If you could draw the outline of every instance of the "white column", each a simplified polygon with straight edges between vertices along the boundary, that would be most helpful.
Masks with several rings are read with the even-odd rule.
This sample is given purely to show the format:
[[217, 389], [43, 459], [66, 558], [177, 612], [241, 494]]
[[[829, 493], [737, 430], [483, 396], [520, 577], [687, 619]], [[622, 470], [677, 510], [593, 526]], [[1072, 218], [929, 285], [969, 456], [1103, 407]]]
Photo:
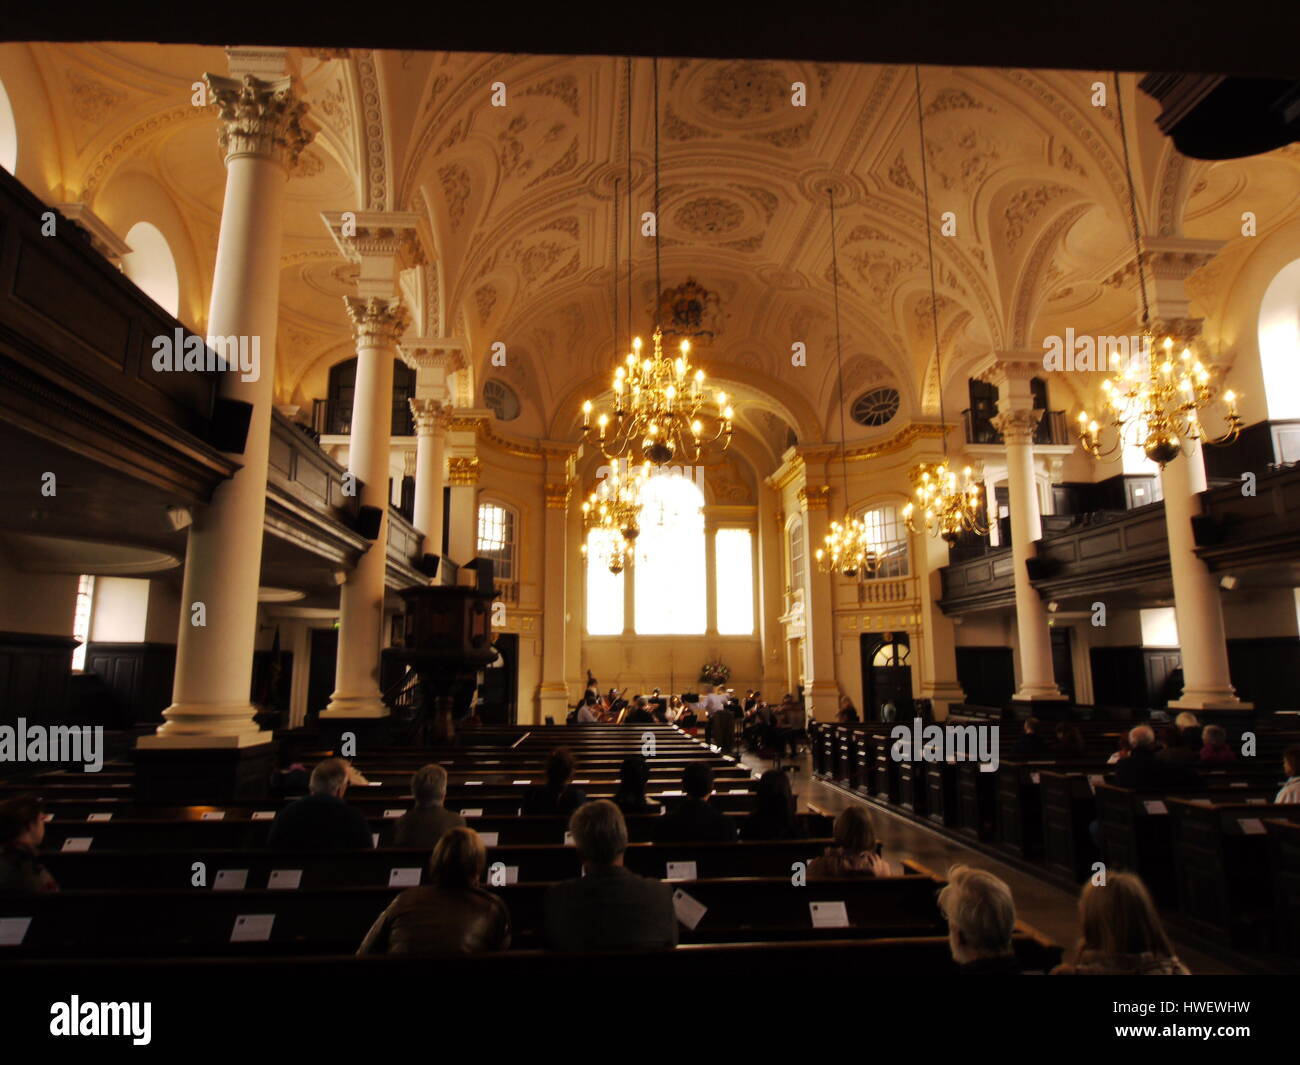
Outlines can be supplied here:
[[472, 455], [455, 455], [448, 460], [451, 510], [448, 535], [447, 554], [458, 566], [468, 564], [477, 554], [477, 501], [479, 477], [479, 459]]
[[425, 553], [443, 555], [444, 486], [446, 430], [450, 412], [435, 400], [411, 399], [410, 404], [414, 416], [417, 436], [417, 445], [413, 523], [425, 536], [424, 547]]
[[1034, 555], [1034, 544], [1041, 536], [1041, 522], [1034, 473], [1032, 441], [1033, 434], [1043, 411], [1015, 405], [1015, 401], [1000, 396], [999, 413], [992, 421], [1004, 438], [1008, 476], [1008, 487], [1020, 669], [1020, 681], [1013, 699], [1017, 701], [1062, 700], [1068, 698], [1055, 686], [1050, 637], [1045, 605], [1030, 581], [1027, 563]]
[[321, 718], [377, 718], [389, 713], [379, 694], [379, 666], [382, 647], [389, 501], [388, 484], [394, 366], [398, 341], [409, 322], [409, 314], [399, 300], [374, 297], [344, 297], [356, 333], [358, 358], [349, 449], [349, 470], [358, 480], [360, 505], [377, 509], [381, 515], [378, 532], [340, 589], [340, 620], [335, 689]]
[[950, 705], [965, 701], [965, 694], [957, 679], [955, 651], [955, 622], [942, 613], [939, 603], [943, 595], [940, 569], [949, 562], [948, 544], [942, 538], [922, 533], [912, 538], [913, 559], [917, 575], [919, 596], [922, 608], [922, 629], [920, 643], [920, 696], [932, 700], [935, 719], [946, 718]]
[[814, 557], [816, 549], [822, 546], [828, 527], [828, 488], [807, 486], [798, 492], [804, 519], [805, 548], [807, 583], [805, 594], [805, 689], [810, 719], [833, 720], [838, 710], [839, 691], [835, 674], [833, 594], [832, 575], [820, 571]]
[[568, 511], [571, 492], [570, 464], [559, 456], [548, 457], [544, 538], [543, 614], [543, 651], [542, 674], [538, 695], [541, 719], [550, 716], [558, 723], [565, 721], [569, 700], [568, 686], [565, 681], [566, 663], [566, 612]]
[[311, 136], [300, 125], [306, 106], [298, 100], [288, 77], [265, 81], [246, 74], [241, 81], [207, 74], [206, 81], [221, 121], [218, 137], [225, 154], [227, 173], [208, 322], [209, 337], [241, 338], [258, 347], [260, 358], [255, 379], [244, 381], [240, 373], [225, 371], [220, 385], [222, 397], [252, 405], [251, 420], [239, 471], [215, 490], [211, 503], [196, 509], [187, 542], [173, 697], [156, 735], [139, 739], [140, 749], [241, 747], [270, 740], [254, 723], [250, 690], [257, 617], [275, 364], [284, 196], [287, 175]]
[[1208, 487], [1200, 444], [1194, 441], [1190, 453], [1173, 459], [1161, 472], [1168, 542], [1184, 682], [1182, 694], [1168, 706], [1180, 710], [1225, 709], [1249, 709], [1252, 705], [1238, 699], [1230, 680], [1226, 640], [1218, 582], [1196, 552], [1191, 520], [1201, 512], [1199, 494]]

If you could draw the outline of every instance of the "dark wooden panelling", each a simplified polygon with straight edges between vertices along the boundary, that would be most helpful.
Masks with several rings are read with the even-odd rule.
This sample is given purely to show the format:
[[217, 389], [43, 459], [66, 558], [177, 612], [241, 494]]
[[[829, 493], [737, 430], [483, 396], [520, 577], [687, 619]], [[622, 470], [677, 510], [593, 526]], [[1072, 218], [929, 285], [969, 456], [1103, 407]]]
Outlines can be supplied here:
[[1168, 699], [1176, 697], [1177, 692], [1169, 693], [1170, 675], [1181, 666], [1180, 654], [1174, 650], [1129, 646], [1125, 647], [1095, 647], [1089, 652], [1093, 685], [1093, 703], [1098, 706], [1114, 706], [1136, 708], [1161, 708]]
[[12, 725], [21, 717], [31, 722], [61, 722], [67, 710], [67, 696], [72, 654], [79, 642], [71, 637], [5, 632], [0, 632], [0, 724]]
[[1252, 702], [1259, 710], [1300, 710], [1300, 637], [1263, 637], [1258, 638], [1231, 639], [1227, 641], [1231, 681], [1241, 699]]
[[162, 712], [171, 702], [176, 652], [176, 645], [160, 643], [126, 643], [92, 642], [87, 647], [86, 668], [100, 676], [107, 694], [105, 711], [114, 719], [102, 724], [126, 728], [136, 724], [162, 722]]
[[959, 683], [966, 695], [967, 702], [981, 706], [1002, 707], [1008, 704], [1014, 692], [1015, 683], [1013, 650], [1008, 647], [957, 647], [956, 652], [956, 664]]

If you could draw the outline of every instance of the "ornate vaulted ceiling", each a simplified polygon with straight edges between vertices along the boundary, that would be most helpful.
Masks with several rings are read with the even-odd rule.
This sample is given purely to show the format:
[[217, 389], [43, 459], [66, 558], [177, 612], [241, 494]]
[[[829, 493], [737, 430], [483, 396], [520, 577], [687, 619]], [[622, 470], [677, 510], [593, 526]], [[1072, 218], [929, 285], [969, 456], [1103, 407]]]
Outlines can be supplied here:
[[[293, 55], [318, 134], [289, 185], [277, 382], [279, 401], [304, 405], [325, 395], [328, 366], [351, 354], [342, 298], [352, 276], [320, 219], [322, 210], [412, 210], [420, 213], [426, 263], [421, 333], [466, 338], [473, 404], [493, 377], [514, 388], [522, 413], [504, 429], [518, 436], [573, 438], [581, 398], [603, 387], [614, 351], [613, 266], [620, 270], [619, 330], [626, 333], [627, 189], [621, 187], [615, 246], [614, 183], [625, 179], [630, 138], [636, 230], [632, 239], [633, 327], [648, 333], [654, 297], [654, 247], [639, 231], [640, 212], [651, 210], [654, 127], [649, 59], [633, 63], [631, 101], [621, 58], [305, 50]], [[803, 442], [834, 438], [839, 430], [827, 189], [837, 201], [846, 401], [879, 384], [895, 387], [903, 398], [895, 422], [874, 430], [851, 424], [850, 436], [889, 432], [938, 408], [915, 90], [911, 68], [772, 61], [660, 60], [662, 277], [666, 288], [693, 278], [719, 297], [717, 337], [697, 352], [699, 362], [741, 398], [744, 428], [776, 461], [792, 428]], [[945, 395], [960, 401], [966, 367], [990, 350], [1039, 348], [1043, 335], [1064, 330], [1118, 332], [1131, 324], [1133, 293], [1112, 280], [1131, 252], [1122, 151], [1114, 107], [1093, 107], [1093, 83], [1109, 76], [1051, 71], [926, 67], [921, 73], [933, 222], [951, 211], [955, 234], [933, 232]], [[193, 84], [204, 71], [225, 72], [225, 55], [213, 47], [125, 45], [2, 45], [0, 73], [12, 99], [48, 131], [18, 174], [54, 201], [85, 200], [108, 224], [129, 226], [145, 200], [174, 246], [182, 279], [182, 318], [202, 329], [224, 184], [213, 115], [190, 104]], [[1154, 127], [1155, 105], [1123, 78], [1144, 233], [1238, 239], [1242, 207], [1277, 215], [1295, 210], [1300, 162], [1293, 150], [1215, 165], [1179, 157]], [[507, 344], [504, 368], [487, 362], [495, 341]], [[807, 366], [790, 364], [795, 342], [806, 344]], [[791, 102], [794, 84], [806, 86], [806, 106]], [[505, 107], [491, 104], [497, 86], [505, 86]]]

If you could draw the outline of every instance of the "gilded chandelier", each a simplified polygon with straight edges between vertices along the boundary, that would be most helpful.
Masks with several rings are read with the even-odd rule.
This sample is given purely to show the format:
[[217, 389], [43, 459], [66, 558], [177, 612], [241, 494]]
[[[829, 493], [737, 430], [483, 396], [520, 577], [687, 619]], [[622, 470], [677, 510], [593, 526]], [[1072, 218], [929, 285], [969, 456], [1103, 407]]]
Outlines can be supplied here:
[[1109, 409], [1108, 426], [1114, 429], [1114, 439], [1109, 447], [1102, 447], [1102, 425], [1085, 410], [1078, 415], [1080, 446], [1094, 458], [1121, 459], [1126, 446], [1137, 446], [1161, 468], [1184, 452], [1185, 443], [1203, 439], [1201, 413], [1221, 398], [1227, 409], [1224, 435], [1204, 441], [1211, 444], [1230, 443], [1239, 436], [1242, 424], [1236, 409], [1237, 395], [1230, 389], [1222, 390], [1214, 371], [1193, 351], [1198, 328], [1187, 329], [1187, 323], [1175, 322], [1175, 332], [1183, 333], [1181, 350], [1175, 360], [1176, 336], [1166, 334], [1157, 350], [1148, 299], [1136, 197], [1118, 72], [1114, 76], [1116, 106], [1130, 201], [1130, 215], [1142, 313], [1142, 334], [1138, 352], [1121, 365], [1119, 353], [1110, 355], [1112, 375], [1102, 383], [1103, 402]]
[[972, 476], [971, 467], [965, 467], [960, 477], [951, 469], [947, 452], [947, 424], [944, 412], [943, 383], [934, 254], [930, 218], [927, 158], [919, 70], [918, 66], [914, 72], [921, 154], [921, 164], [930, 278], [930, 289], [936, 369], [939, 385], [940, 422], [943, 428], [943, 461], [937, 464], [921, 464], [911, 471], [915, 500], [904, 507], [903, 515], [906, 526], [913, 533], [923, 532], [940, 537], [951, 546], [967, 533], [981, 537], [989, 532], [982, 502], [982, 487]]
[[690, 341], [682, 340], [676, 358], [663, 353], [661, 328], [655, 326], [652, 354], [644, 355], [641, 338], [637, 336], [623, 364], [616, 367], [612, 382], [614, 401], [613, 417], [601, 410], [596, 416], [593, 430], [593, 401], [583, 402], [583, 442], [597, 446], [608, 459], [621, 458], [638, 450], [641, 460], [660, 467], [674, 460], [697, 462], [703, 446], [720, 440], [723, 451], [731, 444], [734, 411], [724, 391], [716, 392], [716, 413], [706, 410], [705, 371], [692, 368], [689, 361]]
[[[844, 519], [830, 522], [828, 530], [823, 539], [823, 545], [815, 550], [814, 557], [820, 572], [839, 573], [845, 578], [863, 580], [868, 574], [878, 571], [880, 564], [880, 557], [869, 540], [865, 522], [846, 510]], [[846, 509], [849, 500], [844, 417], [844, 396], [842, 366], [842, 350], [839, 309], [839, 288], [834, 199], [833, 188], [827, 188], [830, 213], [832, 262], [834, 289], [833, 303], [835, 318], [837, 370], [840, 399], [841, 440], [840, 449]]]
[[1197, 357], [1190, 343], [1183, 346], [1179, 355], [1174, 357], [1175, 340], [1166, 335], [1157, 352], [1152, 346], [1149, 333], [1143, 339], [1146, 367], [1140, 359], [1133, 359], [1102, 382], [1103, 402], [1109, 410], [1101, 414], [1115, 434], [1109, 447], [1102, 446], [1102, 426], [1084, 410], [1078, 415], [1080, 444], [1094, 459], [1121, 459], [1125, 446], [1139, 446], [1148, 457], [1162, 468], [1184, 451], [1184, 442], [1203, 439], [1202, 412], [1221, 399], [1227, 409], [1224, 419], [1228, 426], [1222, 436], [1204, 441], [1211, 444], [1231, 443], [1240, 434], [1242, 423], [1236, 409], [1237, 395], [1230, 389], [1220, 392], [1212, 370]]

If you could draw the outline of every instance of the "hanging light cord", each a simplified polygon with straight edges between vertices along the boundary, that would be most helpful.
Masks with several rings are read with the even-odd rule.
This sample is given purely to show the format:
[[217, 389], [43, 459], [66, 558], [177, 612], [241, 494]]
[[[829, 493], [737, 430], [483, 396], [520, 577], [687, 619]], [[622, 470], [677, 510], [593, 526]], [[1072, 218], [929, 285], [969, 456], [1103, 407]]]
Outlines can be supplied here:
[[660, 265], [660, 145], [659, 118], [659, 83], [658, 56], [652, 59], [653, 68], [654, 144], [654, 162], [655, 178], [654, 201], [655, 239], [655, 277], [656, 281], [655, 300], [655, 320], [657, 329], [661, 325], [660, 316], [660, 307], [662, 292]]
[[631, 346], [633, 300], [632, 283], [633, 217], [632, 190], [632, 148], [631, 141], [633, 125], [632, 72], [632, 56], [626, 58], [627, 140], [627, 158], [626, 162], [628, 195], [627, 204], [628, 263], [627, 274], [627, 320], [629, 331], [629, 350]]
[[618, 304], [618, 253], [619, 247], [618, 230], [619, 226], [618, 217], [620, 178], [614, 177], [613, 218], [613, 251], [612, 258], [613, 268], [612, 272], [613, 280], [613, 352], [616, 363], [619, 357], [618, 342], [619, 309]]
[[846, 450], [846, 434], [844, 408], [844, 390], [842, 368], [842, 356], [838, 272], [834, 196], [833, 187], [828, 186], [827, 190], [830, 207], [831, 239], [833, 283], [833, 301], [835, 324], [837, 372], [839, 395], [839, 409], [841, 432], [841, 460], [846, 512], [849, 501]]
[[1120, 89], [1119, 71], [1113, 72], [1115, 97], [1128, 189], [1130, 214], [1134, 240], [1135, 256], [1139, 279], [1139, 287], [1142, 306], [1142, 323], [1144, 331], [1150, 331], [1150, 314], [1145, 277], [1136, 195], [1128, 141], [1122, 96]]
[[930, 206], [927, 159], [919, 65], [914, 67], [915, 90], [917, 106], [921, 154], [921, 168], [923, 184], [924, 217], [929, 265], [929, 274], [936, 369], [937, 374], [941, 425], [943, 429], [943, 447], [945, 463], [948, 457], [947, 428], [944, 402], [935, 269], [935, 260], [930, 220]]

